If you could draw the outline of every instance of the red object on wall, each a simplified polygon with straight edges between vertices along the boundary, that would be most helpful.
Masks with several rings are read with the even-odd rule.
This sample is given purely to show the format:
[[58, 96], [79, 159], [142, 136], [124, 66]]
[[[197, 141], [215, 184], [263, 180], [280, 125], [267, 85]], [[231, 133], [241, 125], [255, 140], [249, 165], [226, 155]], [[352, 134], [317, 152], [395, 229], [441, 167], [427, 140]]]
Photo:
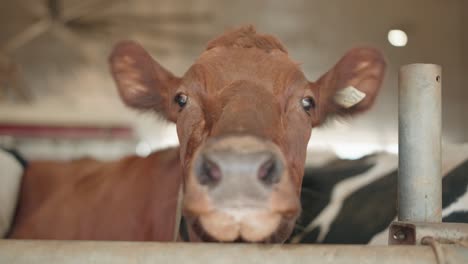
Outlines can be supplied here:
[[40, 125], [0, 124], [0, 135], [6, 135], [18, 137], [31, 137], [54, 138], [118, 138], [129, 139], [133, 138], [133, 131], [131, 127], [123, 126], [100, 127], [92, 126], [62, 126]]

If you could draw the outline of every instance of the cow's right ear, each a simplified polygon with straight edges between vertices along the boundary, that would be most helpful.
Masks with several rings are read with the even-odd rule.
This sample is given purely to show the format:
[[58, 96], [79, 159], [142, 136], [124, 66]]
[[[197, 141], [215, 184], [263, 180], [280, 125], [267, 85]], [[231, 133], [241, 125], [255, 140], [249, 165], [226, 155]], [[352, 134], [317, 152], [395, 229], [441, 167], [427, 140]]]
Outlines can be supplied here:
[[368, 110], [373, 104], [378, 94], [385, 75], [386, 63], [383, 55], [379, 50], [368, 47], [353, 48], [345, 54], [331, 69], [316, 81], [315, 92], [318, 97], [318, 115], [319, 122], [325, 120], [328, 115], [354, 115]]
[[120, 96], [125, 104], [130, 107], [142, 110], [155, 110], [171, 121], [175, 121], [176, 117], [172, 106], [174, 93], [180, 83], [180, 79], [164, 68], [159, 64], [146, 52], [142, 46], [135, 42], [131, 41], [122, 41], [115, 46], [109, 58], [110, 68], [118, 89]]

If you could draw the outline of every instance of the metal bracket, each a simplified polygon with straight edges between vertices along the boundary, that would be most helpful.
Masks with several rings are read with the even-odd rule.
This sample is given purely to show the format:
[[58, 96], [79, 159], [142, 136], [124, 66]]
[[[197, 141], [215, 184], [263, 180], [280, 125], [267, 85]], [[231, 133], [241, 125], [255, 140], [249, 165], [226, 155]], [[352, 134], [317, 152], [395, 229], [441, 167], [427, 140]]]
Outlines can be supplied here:
[[440, 223], [406, 222], [397, 221], [391, 224], [389, 230], [389, 237], [388, 239], [389, 245], [423, 245], [423, 238], [431, 237], [437, 242], [445, 244], [453, 244], [464, 239], [468, 238], [468, 223]]

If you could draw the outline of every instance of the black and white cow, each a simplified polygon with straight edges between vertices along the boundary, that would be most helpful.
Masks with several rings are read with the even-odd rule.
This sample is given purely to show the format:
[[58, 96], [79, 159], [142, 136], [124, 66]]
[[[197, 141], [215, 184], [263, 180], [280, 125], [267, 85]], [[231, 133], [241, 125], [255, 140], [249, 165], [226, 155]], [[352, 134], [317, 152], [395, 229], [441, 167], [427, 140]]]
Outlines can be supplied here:
[[[387, 244], [387, 228], [396, 217], [397, 178], [398, 156], [384, 152], [366, 156], [357, 160], [343, 160], [337, 159], [319, 167], [307, 168], [304, 177], [301, 197], [303, 209], [302, 214], [296, 225], [296, 229], [288, 242], [292, 243], [373, 244]], [[444, 147], [442, 167], [443, 181], [443, 222], [468, 222], [468, 144], [458, 146]], [[9, 184], [0, 184], [0, 237], [6, 234], [15, 210], [16, 201], [14, 200], [19, 190], [21, 176], [26, 163], [17, 152], [0, 150], [0, 182]], [[182, 225], [180, 230], [186, 229]]]
[[5, 237], [9, 230], [14, 217], [17, 203], [17, 198], [19, 194], [22, 176], [27, 163], [18, 152], [11, 150], [4, 149], [0, 147], [0, 238]]
[[[396, 154], [380, 153], [367, 156], [357, 160], [336, 160], [318, 168], [306, 168], [303, 185], [302, 194], [303, 213], [297, 224], [294, 234], [290, 239], [291, 243], [374, 244], [387, 244], [388, 226], [396, 219], [397, 195], [397, 176], [398, 158]], [[443, 192], [443, 222], [463, 222], [468, 223], [468, 144], [455, 146], [444, 145], [442, 156]]]

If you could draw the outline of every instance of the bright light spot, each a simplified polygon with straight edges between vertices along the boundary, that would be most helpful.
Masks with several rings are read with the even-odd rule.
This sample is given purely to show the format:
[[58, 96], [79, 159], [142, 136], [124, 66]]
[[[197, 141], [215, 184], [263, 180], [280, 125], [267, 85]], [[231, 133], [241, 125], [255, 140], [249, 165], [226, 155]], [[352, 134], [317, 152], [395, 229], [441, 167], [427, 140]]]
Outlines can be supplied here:
[[398, 145], [399, 144], [389, 144], [391, 145], [387, 145], [385, 149], [385, 151], [389, 152], [389, 153], [397, 155], [399, 150]]
[[398, 154], [398, 144], [391, 144], [384, 146], [379, 145], [375, 144], [350, 144], [342, 144], [334, 146], [333, 149], [338, 157], [342, 159], [358, 159], [364, 156], [377, 152], [387, 152], [393, 154]]
[[366, 155], [368, 155], [379, 150], [378, 146], [377, 146], [373, 144], [355, 144], [349, 143], [351, 144], [342, 144], [333, 146], [333, 148], [337, 156], [342, 159], [349, 159], [353, 160], [358, 159]]
[[408, 38], [407, 34], [403, 31], [398, 29], [393, 29], [388, 32], [388, 40], [392, 46], [401, 47], [406, 46], [407, 42], [408, 42]]
[[147, 157], [150, 153], [151, 155], [152, 150], [151, 146], [146, 142], [144, 141], [142, 141], [138, 143], [136, 147], [136, 153], [137, 155], [143, 157]]
[[364, 157], [364, 156], [378, 152], [385, 152], [397, 155], [398, 153], [398, 144], [388, 144], [384, 145], [372, 143], [352, 143], [340, 142], [336, 142], [330, 144], [330, 143], [325, 146], [319, 146], [315, 145], [313, 150], [321, 150], [324, 154], [327, 150], [331, 150], [338, 158], [342, 159], [346, 159], [355, 160]]
[[363, 143], [354, 144], [350, 144], [342, 144], [334, 146], [333, 149], [338, 157], [342, 159], [358, 159], [362, 157], [373, 153], [380, 152], [387, 152], [393, 154], [398, 154], [398, 144], [391, 144], [383, 146], [376, 144], [361, 144]]

